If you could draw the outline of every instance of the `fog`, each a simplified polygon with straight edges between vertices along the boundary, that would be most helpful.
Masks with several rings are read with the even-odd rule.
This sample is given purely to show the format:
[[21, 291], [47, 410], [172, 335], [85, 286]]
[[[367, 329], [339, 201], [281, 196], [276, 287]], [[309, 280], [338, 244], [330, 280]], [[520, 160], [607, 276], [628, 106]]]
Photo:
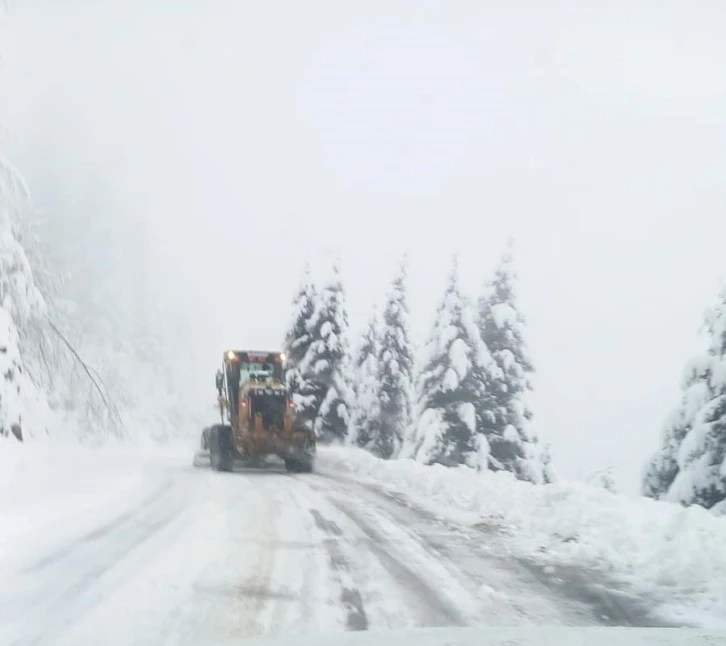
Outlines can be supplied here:
[[86, 231], [112, 237], [129, 228], [139, 232], [140, 247], [127, 257], [149, 298], [182, 311], [185, 345], [173, 360], [176, 369], [201, 375], [210, 388], [182, 406], [203, 410], [212, 402], [211, 376], [226, 346], [278, 347], [289, 317], [290, 300], [307, 260], [321, 281], [339, 256], [346, 285], [354, 341], [373, 305], [380, 303], [397, 264], [408, 253], [413, 336], [420, 343], [428, 332], [453, 252], [459, 252], [463, 286], [474, 297], [512, 236], [520, 282], [520, 304], [528, 323], [528, 341], [537, 369], [534, 409], [537, 432], [552, 440], [555, 465], [562, 476], [578, 477], [615, 465], [625, 486], [634, 487], [643, 461], [656, 447], [663, 418], [676, 402], [682, 365], [695, 348], [702, 312], [714, 298], [724, 271], [726, 144], [726, 8], [719, 2], [611, 2], [599, 7], [564, 1], [492, 3], [388, 0], [366, 2], [102, 1], [11, 0], [0, 24], [0, 118], [3, 148], [26, 178], [47, 225], [93, 267]]

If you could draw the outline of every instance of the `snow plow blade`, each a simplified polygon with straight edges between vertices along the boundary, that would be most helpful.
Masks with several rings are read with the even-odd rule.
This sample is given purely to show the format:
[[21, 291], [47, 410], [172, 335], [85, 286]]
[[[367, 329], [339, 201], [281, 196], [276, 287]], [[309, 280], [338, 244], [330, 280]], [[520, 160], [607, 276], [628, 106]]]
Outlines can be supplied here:
[[211, 467], [210, 458], [210, 454], [208, 450], [200, 450], [195, 452], [193, 460], [193, 466], [197, 468], [206, 467]]

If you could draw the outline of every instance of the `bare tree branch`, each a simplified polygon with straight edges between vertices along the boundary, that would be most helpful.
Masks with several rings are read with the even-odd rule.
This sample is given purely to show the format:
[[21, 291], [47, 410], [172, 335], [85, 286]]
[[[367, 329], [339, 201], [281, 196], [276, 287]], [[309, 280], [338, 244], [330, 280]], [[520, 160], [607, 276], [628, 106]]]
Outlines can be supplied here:
[[120, 414], [116, 408], [110, 401], [107, 395], [104, 391], [99, 384], [94, 374], [98, 375], [97, 372], [88, 366], [73, 346], [52, 321], [48, 321], [49, 326], [58, 336], [77, 361], [82, 367], [112, 417], [123, 429], [123, 423]]
[[53, 379], [52, 377], [53, 373], [46, 357], [43, 341], [44, 335], [43, 337], [42, 332], [39, 337], [39, 345], [40, 355], [46, 368], [47, 372], [49, 376], [49, 383], [52, 387]]

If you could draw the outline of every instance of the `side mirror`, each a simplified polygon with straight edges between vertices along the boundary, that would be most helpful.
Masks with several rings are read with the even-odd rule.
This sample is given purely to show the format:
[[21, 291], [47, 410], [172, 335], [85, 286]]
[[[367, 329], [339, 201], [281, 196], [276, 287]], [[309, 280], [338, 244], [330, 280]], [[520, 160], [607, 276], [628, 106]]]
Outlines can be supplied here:
[[223, 374], [220, 370], [216, 375], [215, 380], [216, 389], [221, 393], [223, 389], [224, 382], [224, 378]]

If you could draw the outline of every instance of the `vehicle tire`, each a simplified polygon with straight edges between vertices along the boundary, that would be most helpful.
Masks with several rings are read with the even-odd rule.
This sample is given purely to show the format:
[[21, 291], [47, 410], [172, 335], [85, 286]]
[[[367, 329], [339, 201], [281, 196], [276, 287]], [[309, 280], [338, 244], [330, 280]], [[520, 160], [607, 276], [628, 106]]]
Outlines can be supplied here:
[[314, 464], [314, 456], [305, 456], [298, 461], [299, 472], [304, 473], [309, 473], [313, 472]]
[[313, 471], [313, 458], [310, 456], [304, 456], [300, 458], [290, 459], [284, 459], [286, 469], [288, 472], [301, 473], [309, 473]]
[[286, 471], [290, 472], [294, 472], [293, 473], [298, 471], [297, 466], [297, 461], [293, 459], [284, 459], [284, 463], [285, 465]]
[[232, 471], [233, 461], [231, 427], [221, 425], [217, 425], [209, 428], [210, 464], [212, 469], [216, 471]]

